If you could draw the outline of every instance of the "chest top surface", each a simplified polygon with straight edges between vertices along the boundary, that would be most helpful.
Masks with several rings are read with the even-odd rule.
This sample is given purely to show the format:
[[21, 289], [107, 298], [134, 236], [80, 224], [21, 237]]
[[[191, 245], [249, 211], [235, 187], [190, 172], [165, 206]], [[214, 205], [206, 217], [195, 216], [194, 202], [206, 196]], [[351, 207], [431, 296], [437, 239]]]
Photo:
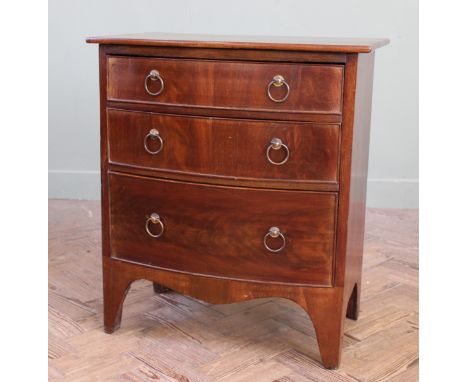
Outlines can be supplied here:
[[378, 48], [388, 44], [390, 40], [383, 38], [374, 39], [364, 38], [341, 38], [327, 37], [289, 36], [260, 36], [238, 35], [216, 35], [194, 34], [162, 33], [152, 32], [154, 33], [144, 33], [123, 35], [91, 37], [86, 40], [89, 43], [121, 45], [158, 46], [212, 48], [229, 49], [281, 50], [288, 50], [318, 52], [361, 53], [369, 53]]

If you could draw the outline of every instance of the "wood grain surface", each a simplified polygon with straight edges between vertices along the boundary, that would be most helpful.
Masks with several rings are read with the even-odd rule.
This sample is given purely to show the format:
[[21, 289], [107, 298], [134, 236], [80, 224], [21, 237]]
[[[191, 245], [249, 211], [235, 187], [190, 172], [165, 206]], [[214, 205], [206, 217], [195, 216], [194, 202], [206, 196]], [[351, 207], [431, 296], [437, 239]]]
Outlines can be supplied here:
[[186, 34], [152, 32], [145, 33], [111, 36], [91, 37], [86, 40], [89, 43], [126, 45], [137, 45], [165, 47], [192, 47], [196, 48], [243, 49], [299, 51], [359, 53], [368, 53], [376, 49], [389, 43], [389, 40], [385, 38], [344, 38], [324, 37], [302, 36], [274, 36], [220, 35]]
[[[298, 191], [269, 190], [203, 185], [172, 181], [167, 181], [112, 173], [109, 178], [110, 192], [110, 202], [111, 256], [153, 266], [195, 274], [247, 280], [328, 286], [332, 283], [335, 236], [336, 194]], [[264, 237], [272, 226], [279, 227], [285, 238], [285, 247], [281, 252], [273, 253], [264, 248]], [[147, 220], [152, 213], [158, 213], [165, 227], [163, 235], [158, 240], [147, 235], [145, 225]], [[279, 248], [283, 243], [280, 237], [267, 239], [267, 244], [272, 248]], [[154, 233], [160, 232], [160, 226], [155, 223]]]
[[[170, 172], [175, 176], [175, 172], [189, 173], [193, 175], [228, 177], [233, 178], [266, 181], [272, 180], [286, 183], [290, 181], [327, 182], [337, 188], [340, 141], [340, 125], [289, 122], [267, 121], [180, 116], [109, 109], [108, 116], [109, 157], [111, 163]], [[283, 165], [274, 165], [267, 160], [267, 150], [273, 138], [279, 138], [290, 152], [289, 158]], [[269, 149], [270, 159], [279, 163], [286, 159], [287, 150], [283, 147], [277, 150]], [[156, 129], [164, 143], [160, 153], [152, 155], [145, 150], [144, 143], [152, 152], [161, 149], [161, 142], [157, 139], [145, 138], [152, 129]]]
[[[175, 107], [185, 111], [201, 109], [209, 112], [206, 116], [215, 117], [213, 110], [236, 111], [240, 113], [249, 108], [261, 119], [260, 112], [270, 111], [269, 120], [281, 115], [286, 121], [292, 116], [303, 114], [316, 123], [324, 122], [316, 117], [343, 111], [342, 133], [340, 139], [339, 197], [337, 214], [333, 214], [325, 201], [318, 200], [313, 213], [313, 237], [302, 235], [309, 222], [299, 213], [295, 214], [285, 242], [291, 248], [282, 264], [265, 259], [256, 252], [260, 227], [279, 212], [279, 219], [289, 217], [282, 207], [290, 205], [292, 198], [281, 199], [279, 191], [269, 190], [278, 195], [277, 203], [263, 191], [255, 191], [254, 202], [232, 189], [221, 198], [209, 191], [208, 216], [203, 208], [192, 208], [190, 215], [183, 207], [184, 226], [174, 220], [168, 220], [181, 233], [165, 243], [166, 235], [160, 240], [161, 252], [140, 239], [136, 245], [131, 242], [137, 226], [142, 226], [136, 221], [135, 208], [148, 219], [150, 213], [142, 210], [144, 206], [166, 201], [172, 190], [162, 193], [151, 192], [133, 182], [120, 190], [108, 189], [109, 175], [102, 183], [104, 314], [104, 330], [111, 334], [120, 327], [124, 300], [132, 283], [140, 279], [145, 279], [183, 294], [211, 303], [234, 303], [256, 298], [282, 297], [294, 301], [306, 311], [314, 325], [322, 363], [328, 370], [337, 368], [340, 362], [345, 317], [357, 319], [359, 311], [361, 253], [348, 254], [348, 250], [357, 251], [363, 244], [364, 220], [359, 208], [352, 208], [350, 189], [355, 189], [356, 206], [365, 200], [365, 192], [353, 186], [354, 172], [363, 170], [360, 165], [354, 167], [353, 122], [359, 119], [359, 111], [354, 108], [358, 98], [364, 97], [366, 103], [371, 101], [367, 92], [356, 92], [356, 83], [372, 79], [372, 72], [360, 70], [356, 53], [347, 53], [346, 64], [324, 64], [330, 57], [327, 53], [320, 64], [290, 63], [286, 54], [284, 63], [247, 62], [235, 61], [220, 61], [217, 53], [209, 60], [133, 57], [118, 53], [102, 56], [109, 52], [109, 45], [101, 45], [100, 56], [101, 83], [106, 80], [107, 86], [101, 88], [101, 115], [107, 117], [103, 101], [125, 104], [130, 108], [136, 106], [163, 106], [163, 112], [168, 113]], [[266, 96], [255, 98], [248, 91], [259, 95], [267, 73], [272, 77], [279, 67], [286, 78], [285, 83], [274, 90], [276, 97], [281, 97], [290, 86], [296, 92], [278, 105]], [[177, 212], [184, 205], [206, 205], [202, 192], [194, 192], [194, 186], [175, 192], [184, 200], [169, 200], [168, 206]], [[338, 221], [335, 256], [324, 265], [317, 256], [330, 253], [330, 218], [332, 214]], [[101, 124], [103, 172], [108, 170], [107, 124]], [[149, 95], [148, 87], [143, 95], [137, 80], [141, 77], [144, 87], [156, 85], [162, 94]], [[148, 72], [156, 68], [169, 77], [158, 76], [159, 80], [148, 83]], [[297, 205], [308, 204], [305, 195], [298, 193]], [[238, 231], [241, 226], [245, 233], [231, 240], [229, 235]], [[359, 147], [359, 156], [367, 156], [368, 146]], [[298, 256], [301, 249], [310, 250], [308, 257]], [[248, 250], [244, 239], [253, 232]], [[261, 217], [251, 221], [250, 209]], [[197, 249], [196, 256], [190, 258], [194, 242]], [[328, 214], [317, 214], [321, 204]], [[180, 245], [187, 232], [191, 240]], [[206, 181], [206, 175], [199, 180], [195, 174], [195, 183]], [[184, 48], [179, 51], [191, 55], [190, 48]], [[197, 258], [207, 260], [206, 264], [197, 263]], [[356, 235], [348, 235], [348, 224], [352, 230]], [[369, 129], [363, 124], [361, 136]], [[226, 217], [215, 216], [218, 210]], [[218, 223], [209, 229], [211, 220]], [[283, 190], [283, 196], [294, 195]], [[274, 87], [270, 81], [266, 89]], [[170, 87], [167, 78], [174, 81]], [[113, 216], [108, 227], [109, 214]], [[193, 192], [195, 197], [186, 201]], [[145, 203], [139, 202], [140, 197], [145, 199]], [[288, 239], [291, 232], [294, 240]]]
[[315, 333], [307, 313], [291, 301], [277, 298], [258, 299], [226, 305], [212, 305], [173, 292], [156, 294], [150, 281], [138, 281], [133, 283], [125, 301], [121, 329], [113, 335], [103, 333], [100, 210], [98, 202], [50, 200], [49, 209], [49, 381], [219, 381], [293, 382], [376, 381], [403, 382], [418, 380], [418, 233], [417, 210], [367, 210], [360, 313], [359, 321], [345, 320], [343, 350], [340, 370], [323, 370], [317, 345], [313, 340]]
[[[342, 97], [343, 65], [237, 62], [229, 61], [155, 58], [138, 57], [108, 56], [108, 72], [107, 95], [109, 101], [129, 101], [155, 104], [206, 107], [262, 111], [267, 110], [272, 113], [280, 113], [285, 111], [309, 113], [340, 114]], [[282, 75], [290, 88], [289, 96], [284, 102], [278, 103], [271, 100], [266, 93], [269, 85], [275, 75]], [[164, 82], [164, 88], [160, 95], [150, 95], [145, 89], [145, 79], [152, 70], [157, 70]], [[278, 86], [271, 85], [270, 88], [272, 96], [278, 100], [286, 95], [286, 85]], [[148, 89], [152, 92], [158, 92], [162, 86], [160, 80], [147, 80]]]

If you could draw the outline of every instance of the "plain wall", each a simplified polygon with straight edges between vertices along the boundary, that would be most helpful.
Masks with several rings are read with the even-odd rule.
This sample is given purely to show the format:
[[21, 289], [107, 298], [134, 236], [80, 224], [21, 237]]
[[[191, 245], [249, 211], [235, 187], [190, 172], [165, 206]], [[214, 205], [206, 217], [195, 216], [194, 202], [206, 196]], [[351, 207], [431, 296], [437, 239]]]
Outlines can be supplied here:
[[98, 77], [98, 46], [85, 44], [85, 38], [89, 36], [146, 32], [161, 32], [227, 34], [351, 37], [386, 37], [391, 39], [391, 44], [376, 51], [368, 188], [368, 207], [418, 208], [418, 2], [414, 0], [379, 1], [375, 0], [281, 1], [267, 0], [255, 1], [175, 0], [169, 1], [141, 0], [137, 1], [109, 0], [49, 0], [49, 198], [100, 199], [99, 174], [99, 100]]

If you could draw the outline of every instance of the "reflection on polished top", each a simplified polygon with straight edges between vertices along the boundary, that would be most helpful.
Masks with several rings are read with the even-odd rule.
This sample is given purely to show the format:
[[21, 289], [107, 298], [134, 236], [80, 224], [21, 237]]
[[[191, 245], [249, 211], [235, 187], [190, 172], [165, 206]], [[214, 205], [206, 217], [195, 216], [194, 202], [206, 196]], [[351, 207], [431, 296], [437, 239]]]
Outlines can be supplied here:
[[315, 51], [326, 52], [361, 53], [368, 53], [389, 43], [389, 39], [381, 38], [377, 39], [359, 38], [308, 37], [304, 36], [258, 36], [236, 35], [215, 35], [164, 33], [145, 33], [97, 37], [91, 37], [86, 40], [88, 43], [111, 44], [121, 44], [155, 46], [175, 46], [209, 48], [283, 50]]

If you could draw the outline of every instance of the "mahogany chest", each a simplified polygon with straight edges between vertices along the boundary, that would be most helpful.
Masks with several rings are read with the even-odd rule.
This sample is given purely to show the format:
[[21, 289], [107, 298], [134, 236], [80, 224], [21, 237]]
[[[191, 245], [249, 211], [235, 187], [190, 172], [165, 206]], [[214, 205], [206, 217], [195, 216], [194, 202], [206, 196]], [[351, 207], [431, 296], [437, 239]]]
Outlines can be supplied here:
[[324, 367], [338, 368], [345, 317], [357, 319], [359, 310], [374, 54], [374, 50], [389, 41], [382, 40], [201, 36], [143, 34], [124, 36], [89, 38], [88, 42], [99, 43], [101, 130], [102, 235], [105, 331], [112, 334], [120, 325], [123, 301], [131, 283], [138, 279], [149, 279], [158, 293], [169, 289], [213, 303], [229, 303], [264, 297], [281, 297], [295, 301], [308, 313], [314, 325]]

